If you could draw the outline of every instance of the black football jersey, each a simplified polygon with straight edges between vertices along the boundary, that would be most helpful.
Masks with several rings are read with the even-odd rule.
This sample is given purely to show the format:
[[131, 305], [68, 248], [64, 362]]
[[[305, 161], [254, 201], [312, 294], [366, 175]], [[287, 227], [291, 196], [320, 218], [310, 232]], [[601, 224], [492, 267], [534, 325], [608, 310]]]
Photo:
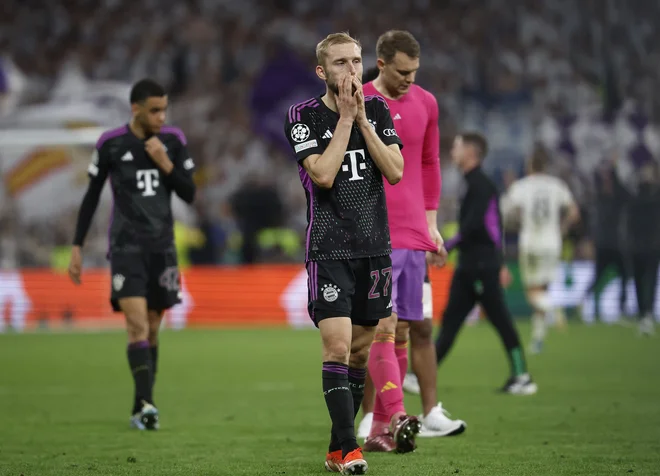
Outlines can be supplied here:
[[[161, 171], [145, 150], [145, 140], [139, 138], [132, 133], [129, 127], [125, 126], [104, 133], [98, 140], [91, 163], [88, 168], [88, 175], [92, 181], [99, 181], [101, 186], [109, 176], [114, 201], [109, 232], [109, 253], [115, 252], [165, 251], [173, 249], [174, 245], [173, 219], [171, 205], [172, 185], [165, 174]], [[165, 147], [167, 153], [175, 168], [192, 179], [194, 163], [187, 153], [186, 139], [182, 131], [175, 127], [163, 127], [157, 135]]]
[[[347, 149], [332, 188], [324, 189], [315, 185], [302, 165], [303, 160], [311, 155], [322, 154], [330, 142], [339, 119], [339, 114], [327, 108], [320, 96], [292, 106], [288, 111], [285, 127], [285, 133], [297, 159], [300, 177], [307, 197], [308, 213], [308, 223], [306, 245], [306, 261], [352, 259], [388, 255], [391, 251], [391, 246], [383, 179], [381, 172], [373, 161], [357, 124], [353, 125]], [[402, 143], [397, 135], [385, 100], [379, 96], [366, 96], [365, 109], [369, 122], [386, 145], [397, 144], [402, 148]]]

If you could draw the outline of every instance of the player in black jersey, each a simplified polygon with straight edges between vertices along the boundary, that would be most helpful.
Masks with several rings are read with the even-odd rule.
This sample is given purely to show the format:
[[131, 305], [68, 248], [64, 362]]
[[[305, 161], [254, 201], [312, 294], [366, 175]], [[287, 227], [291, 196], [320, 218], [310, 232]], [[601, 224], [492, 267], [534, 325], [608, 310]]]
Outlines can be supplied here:
[[81, 284], [82, 260], [82, 247], [107, 177], [110, 177], [114, 203], [110, 227], [108, 258], [111, 264], [111, 303], [115, 311], [121, 311], [125, 316], [128, 335], [128, 358], [135, 385], [134, 402], [130, 420], [131, 426], [141, 430], [158, 428], [158, 412], [153, 401], [153, 388], [157, 367], [158, 345], [158, 331], [165, 310], [180, 302], [179, 277], [175, 248], [171, 202], [172, 191], [188, 203], [192, 203], [195, 195], [195, 185], [192, 178], [194, 164], [186, 149], [186, 139], [181, 129], [164, 126], [168, 99], [163, 87], [150, 80], [141, 80], [133, 86], [130, 96], [132, 115], [130, 123], [105, 133], [98, 140], [88, 172], [90, 183], [80, 208], [68, 273], [75, 284]]
[[390, 285], [392, 268], [390, 257], [391, 250], [383, 178], [393, 185], [401, 179], [403, 172], [402, 148], [385, 101], [377, 96], [364, 97], [361, 84], [362, 68], [360, 43], [345, 33], [331, 34], [317, 45], [317, 74], [326, 84], [325, 94], [292, 106], [287, 114], [285, 133], [296, 155], [300, 177], [307, 197], [308, 217], [306, 256], [308, 275], [310, 316], [320, 331], [323, 344], [323, 390], [332, 422], [331, 442], [325, 462], [327, 470], [347, 474], [364, 474], [368, 467], [355, 438], [354, 421], [362, 400], [368, 355], [378, 320], [391, 315]]

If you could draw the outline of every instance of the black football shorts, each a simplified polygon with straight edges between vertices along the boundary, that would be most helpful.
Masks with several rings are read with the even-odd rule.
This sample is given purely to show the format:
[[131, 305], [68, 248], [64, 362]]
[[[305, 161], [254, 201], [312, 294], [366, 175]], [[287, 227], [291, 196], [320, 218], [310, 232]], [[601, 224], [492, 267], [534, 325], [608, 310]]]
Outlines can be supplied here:
[[375, 327], [381, 319], [389, 317], [392, 312], [391, 290], [392, 274], [392, 265], [390, 255], [374, 257], [344, 260], [331, 260], [311, 261], [307, 263], [308, 279], [308, 312], [317, 327], [320, 320], [336, 317], [350, 317], [354, 325]]
[[113, 252], [110, 257], [111, 267], [111, 304], [115, 312], [120, 312], [119, 299], [129, 297], [146, 297], [148, 309], [160, 311], [168, 309], [181, 302], [180, 278], [178, 269], [176, 253], [172, 251], [166, 252]]

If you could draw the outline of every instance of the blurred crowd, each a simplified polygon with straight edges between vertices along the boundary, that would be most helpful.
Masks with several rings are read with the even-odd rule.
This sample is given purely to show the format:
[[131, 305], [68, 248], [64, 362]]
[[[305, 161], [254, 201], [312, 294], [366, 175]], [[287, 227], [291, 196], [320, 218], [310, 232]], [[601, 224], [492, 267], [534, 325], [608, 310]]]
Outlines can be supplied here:
[[[454, 133], [467, 126], [482, 128], [497, 148], [492, 170], [503, 190], [524, 172], [524, 158], [540, 140], [555, 156], [554, 171], [566, 178], [585, 212], [593, 208], [598, 173], [604, 167], [619, 167], [624, 185], [634, 190], [636, 172], [619, 166], [632, 146], [630, 141], [593, 147], [566, 147], [566, 141], [574, 140], [585, 117], [588, 130], [602, 133], [601, 117], [612, 123], [622, 114], [644, 117], [644, 130], [634, 137], [652, 160], [657, 160], [652, 124], [660, 111], [660, 96], [653, 90], [660, 81], [660, 3], [617, 0], [519, 0], [485, 0], [478, 5], [468, 0], [413, 0], [386, 5], [374, 0], [325, 2], [320, 0], [142, 0], [51, 0], [37, 8], [28, 1], [5, 0], [0, 8], [0, 114], [9, 115], [18, 108], [48, 100], [61, 86], [74, 90], [80, 82], [116, 80], [128, 83], [147, 76], [162, 82], [171, 93], [171, 122], [183, 128], [199, 169], [196, 178], [200, 188], [195, 223], [187, 223], [178, 234], [183, 243], [190, 243], [188, 256], [193, 263], [225, 263], [301, 259], [301, 238], [305, 225], [305, 199], [290, 152], [271, 133], [283, 126], [261, 109], [262, 91], [258, 89], [284, 63], [294, 76], [300, 66], [313, 75], [315, 44], [328, 33], [347, 30], [362, 41], [365, 68], [375, 65], [375, 43], [379, 35], [390, 28], [408, 29], [422, 45], [422, 65], [416, 81], [436, 95], [440, 106], [441, 150], [443, 185], [440, 219], [445, 223], [454, 219], [461, 178], [450, 163], [448, 150]], [[1, 221], [15, 225], [0, 228], [0, 256], [21, 257], [15, 265], [47, 265], [53, 258], [38, 253], [46, 246], [67, 246], [73, 232], [76, 210], [67, 210], [51, 224], [19, 224], [10, 204], [4, 203]], [[92, 264], [103, 263], [104, 226], [98, 220], [90, 236]], [[573, 235], [577, 245], [592, 242], [594, 222], [585, 222]], [[26, 246], [34, 241], [26, 254], [11, 249]], [[588, 246], [576, 246], [580, 254], [589, 255]], [[311, 89], [320, 92], [323, 86], [320, 82]]]

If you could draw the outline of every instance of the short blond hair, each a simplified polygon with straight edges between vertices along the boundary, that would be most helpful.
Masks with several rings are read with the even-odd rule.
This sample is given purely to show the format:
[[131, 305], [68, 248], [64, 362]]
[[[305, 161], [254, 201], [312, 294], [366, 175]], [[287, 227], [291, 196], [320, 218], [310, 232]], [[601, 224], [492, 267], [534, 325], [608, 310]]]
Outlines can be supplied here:
[[354, 43], [362, 50], [362, 46], [359, 41], [346, 32], [339, 32], [330, 34], [320, 42], [317, 44], [316, 51], [316, 55], [318, 64], [323, 66], [328, 54], [328, 48], [335, 45]]

